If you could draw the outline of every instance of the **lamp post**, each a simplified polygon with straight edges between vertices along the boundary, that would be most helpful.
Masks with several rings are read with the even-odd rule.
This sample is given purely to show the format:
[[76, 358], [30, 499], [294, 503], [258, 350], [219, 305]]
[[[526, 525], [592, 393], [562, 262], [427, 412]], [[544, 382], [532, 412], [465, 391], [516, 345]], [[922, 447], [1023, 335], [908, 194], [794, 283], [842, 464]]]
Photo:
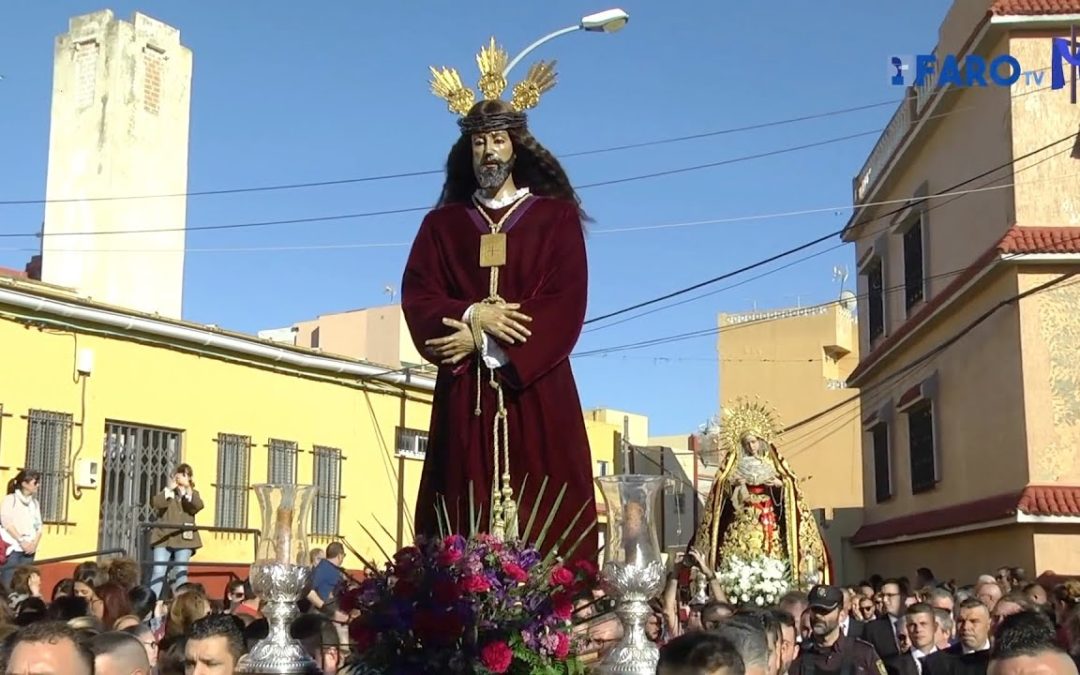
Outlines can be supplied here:
[[629, 15], [621, 9], [615, 8], [588, 15], [582, 18], [578, 24], [559, 29], [540, 38], [528, 46], [514, 57], [502, 72], [505, 78], [515, 66], [527, 55], [543, 44], [560, 36], [580, 30], [595, 32], [613, 33], [622, 29], [629, 20]]

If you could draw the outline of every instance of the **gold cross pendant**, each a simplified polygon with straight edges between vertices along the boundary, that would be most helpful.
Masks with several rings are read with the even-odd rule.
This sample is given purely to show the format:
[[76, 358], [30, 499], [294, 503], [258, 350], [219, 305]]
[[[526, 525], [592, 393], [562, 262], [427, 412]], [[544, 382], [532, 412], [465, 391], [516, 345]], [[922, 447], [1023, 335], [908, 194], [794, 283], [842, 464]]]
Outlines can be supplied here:
[[501, 267], [506, 264], [507, 255], [506, 238], [506, 233], [490, 233], [481, 236], [479, 258], [481, 268]]

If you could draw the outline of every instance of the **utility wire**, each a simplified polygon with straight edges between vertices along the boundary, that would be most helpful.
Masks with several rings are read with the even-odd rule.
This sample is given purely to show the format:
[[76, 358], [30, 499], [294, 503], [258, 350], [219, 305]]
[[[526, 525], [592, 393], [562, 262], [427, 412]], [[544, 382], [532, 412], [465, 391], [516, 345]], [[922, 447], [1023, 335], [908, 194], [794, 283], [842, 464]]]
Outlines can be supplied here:
[[[42, 239], [46, 236], [62, 237], [113, 235], [131, 235], [175, 232], [228, 230], [258, 228], [282, 225], [292, 225], [347, 220], [430, 211], [432, 206], [421, 206], [322, 216], [267, 220], [227, 224], [129, 230], [100, 230], [80, 232], [51, 233], [47, 235], [42, 231], [30, 232], [0, 233], [0, 238], [35, 238]], [[581, 185], [575, 189], [587, 189], [638, 181], [743, 162], [848, 140], [859, 137], [883, 132], [885, 128], [843, 136], [807, 144], [798, 145], [702, 164], [643, 174], [612, 179]], [[971, 106], [921, 118], [927, 120], [956, 114], [975, 108]], [[47, 202], [47, 200], [0, 201], [0, 205]], [[70, 199], [56, 201], [103, 201], [125, 199], [118, 196], [86, 200]], [[848, 205], [827, 210], [848, 210], [856, 207]], [[317, 183], [305, 183], [287, 187], [317, 186]], [[225, 193], [229, 190], [204, 192], [199, 194]], [[739, 219], [722, 219], [716, 222], [737, 222]], [[244, 188], [248, 191], [258, 191], [270, 188]], [[1037, 89], [1016, 96], [1022, 96], [1045, 89]], [[858, 205], [858, 208], [868, 208], [872, 203]], [[747, 219], [760, 219], [760, 215]], [[166, 196], [186, 196], [182, 195], [161, 195]], [[800, 215], [804, 212], [789, 214]]]
[[[444, 169], [433, 169], [401, 172], [359, 177], [269, 185], [157, 194], [81, 198], [25, 199], [0, 200], [0, 205], [23, 205], [57, 203], [133, 200], [206, 196], [328, 187], [441, 174]], [[772, 121], [699, 133], [610, 146], [561, 154], [565, 158], [588, 156], [688, 141], [782, 126], [807, 121], [832, 117], [902, 103], [908, 98], [904, 97]], [[1016, 98], [1051, 89], [1048, 85], [1011, 96]], [[951, 88], [942, 93], [948, 95], [962, 90]], [[1051, 67], [1044, 67], [1031, 72], [1048, 71]], [[968, 107], [946, 113], [951, 114], [972, 108]]]
[[[1026, 298], [1052, 290], [1064, 284], [1063, 288], [1077, 284], [1078, 280], [1065, 283], [1080, 273], [1074, 272], [1056, 278], [1026, 291], [1015, 294], [1000, 301], [942, 342], [899, 369], [870, 386], [861, 388], [857, 393], [794, 423], [785, 426], [781, 433], [786, 434], [796, 429], [804, 427], [845, 408], [873, 391], [883, 388], [922, 366], [941, 354], [954, 345], [1003, 308], [1014, 304]], [[833, 422], [827, 422], [820, 427], [802, 434], [792, 442], [804, 440], [829, 426]], [[842, 429], [841, 425], [813, 443], [818, 442]], [[681, 476], [673, 475], [673, 478], [693, 487], [691, 483]], [[797, 455], [806, 450], [808, 445], [790, 456]], [[788, 458], [791, 457], [780, 448], [781, 454]], [[850, 410], [845, 415], [850, 415]]]
[[[830, 239], [841, 235], [847, 230], [846, 226], [822, 236], [800, 244], [781, 252], [720, 275], [644, 301], [585, 320], [585, 324], [591, 324], [624, 314], [671, 299], [744, 273], [805, 250]], [[883, 220], [889, 217], [926, 203], [932, 199], [957, 190], [971, 183], [1067, 141], [1077, 138], [1080, 132], [1071, 134], [954, 185], [938, 193], [920, 198], [913, 198], [906, 203], [860, 224], [864, 225]]]
[[[579, 358], [595, 356], [603, 356], [624, 351], [628, 351], [702, 337], [710, 336], [785, 319], [783, 315], [774, 316], [768, 315], [738, 323], [717, 326], [673, 335], [658, 337], [631, 343], [573, 353], [572, 357]], [[844, 300], [838, 299], [800, 307], [798, 311], [811, 311], [824, 309], [841, 304]], [[952, 277], [967, 271], [967, 267], [929, 276], [926, 280]], [[882, 294], [886, 295], [903, 290], [906, 286], [902, 283], [882, 289]], [[856, 300], [869, 298], [869, 293], [855, 296]]]
[[[49, 249], [61, 252], [99, 253], [155, 253], [200, 252], [266, 252], [332, 250], [348, 250], [380, 248], [409, 247], [411, 242], [345, 243], [264, 246], [260, 247], [187, 247], [180, 249], [127, 248], [123, 249]], [[592, 234], [615, 234], [686, 227], [697, 225], [730, 223], [805, 215], [853, 208], [848, 207], [826, 207], [796, 211], [777, 212], [697, 221], [686, 221], [622, 228], [593, 229]], [[1028, 185], [1074, 177], [1076, 174], [1050, 176], [1022, 183], [1017, 182], [945, 193], [933, 197], [961, 197], [965, 195], [1003, 189], [1023, 184]], [[911, 198], [903, 198], [864, 203], [862, 207], [911, 203]], [[29, 252], [39, 252], [39, 248], [13, 247], [0, 247], [0, 251]], [[30, 236], [26, 235], [0, 233], [0, 238]], [[295, 221], [268, 221], [256, 225], [289, 223]], [[124, 231], [122, 234], [139, 234], [153, 231]], [[841, 242], [835, 249], [847, 245]], [[71, 236], [65, 233], [54, 236]], [[1014, 173], [1020, 173], [1029, 166]], [[85, 234], [106, 234], [90, 232]]]
[[[616, 321], [585, 329], [583, 334], [612, 327], [649, 315], [706, 298], [746, 284], [808, 261], [846, 246], [848, 242], [842, 242], [833, 246], [811, 254], [803, 256], [785, 264], [725, 286], [688, 298], [659, 307], [648, 309]], [[991, 179], [976, 189], [948, 193], [949, 198], [926, 206], [925, 213], [946, 206], [965, 196], [976, 193], [1013, 187], [1021, 184], [1019, 181], [993, 186], [988, 185], [1007, 176]], [[1014, 171], [1011, 176], [1020, 174], [1071, 150], [1071, 148], [1066, 148]], [[860, 240], [871, 238], [891, 227], [887, 223], [861, 235], [855, 239]], [[910, 198], [901, 200], [888, 200], [888, 204], [899, 203], [910, 203]], [[1045, 179], [1027, 182], [1023, 184], [1041, 182]], [[1071, 174], [1060, 178], [1074, 177], [1078, 174]]]
[[[1070, 272], [1027, 290], [1013, 295], [1000, 301], [941, 343], [909, 363], [868, 387], [862, 387], [858, 393], [808, 417], [785, 427], [784, 432], [807, 425], [827, 415], [860, 398], [868, 392], [885, 386], [917, 368], [954, 345], [1001, 309], [1027, 298], [1048, 291], [1077, 276], [1080, 272]], [[1075, 285], [1078, 281], [1072, 281], [1063, 287]]]

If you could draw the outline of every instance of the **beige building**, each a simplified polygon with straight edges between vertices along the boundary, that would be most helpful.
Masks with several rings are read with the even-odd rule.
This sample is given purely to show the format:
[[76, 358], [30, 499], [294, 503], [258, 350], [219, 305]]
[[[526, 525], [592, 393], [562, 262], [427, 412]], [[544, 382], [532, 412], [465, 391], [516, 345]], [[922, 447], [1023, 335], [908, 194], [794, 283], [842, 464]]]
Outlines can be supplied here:
[[[1075, 142], [1077, 111], [1066, 90], [1049, 89], [1051, 37], [1068, 35], [1070, 24], [1080, 23], [1080, 0], [1046, 3], [1042, 15], [1032, 15], [1032, 3], [1015, 0], [956, 0], [941, 26], [935, 54], [995, 56], [1010, 53], [1029, 70], [1042, 69], [1043, 80], [1022, 78], [1011, 87], [938, 88], [933, 80], [906, 90], [906, 97], [854, 181], [855, 212], [843, 238], [856, 244], [859, 275], [861, 362], [848, 381], [862, 391], [863, 463], [866, 523], [853, 539], [865, 554], [868, 569], [886, 575], [912, 575], [918, 566], [929, 565], [938, 577], [967, 581], [1000, 565], [1018, 565], [1032, 572], [1080, 573], [1080, 361], [1076, 359], [1080, 289], [1075, 280], [1044, 286], [1080, 270], [1080, 193], [1077, 189]], [[966, 188], [1001, 187], [964, 196], [918, 201], [918, 197], [950, 191], [957, 184]], [[911, 199], [905, 211], [871, 203]], [[970, 180], [1000, 166], [1006, 167], [977, 180]]]
[[116, 18], [110, 10], [104, 10], [70, 19], [69, 32], [58, 37], [55, 45], [51, 124], [40, 280], [76, 290], [80, 295], [97, 301], [172, 318], [181, 317], [185, 237], [189, 123], [192, 53], [181, 44], [178, 30], [137, 12], [130, 23]]
[[327, 353], [351, 357], [395, 368], [414, 367], [428, 365], [414, 346], [400, 304], [382, 306], [321, 315], [314, 319], [299, 322], [289, 327], [259, 331], [259, 337], [320, 350]]
[[848, 376], [859, 361], [858, 325], [850, 299], [828, 305], [720, 315], [718, 345], [720, 401], [722, 405], [741, 397], [757, 398], [775, 409], [785, 430], [776, 447], [802, 481], [801, 486], [809, 507], [818, 510], [824, 526], [823, 531], [834, 560], [834, 572], [840, 580], [857, 581], [863, 570], [848, 541], [860, 523], [863, 498], [860, 438], [860, 407], [857, 392], [846, 388]]

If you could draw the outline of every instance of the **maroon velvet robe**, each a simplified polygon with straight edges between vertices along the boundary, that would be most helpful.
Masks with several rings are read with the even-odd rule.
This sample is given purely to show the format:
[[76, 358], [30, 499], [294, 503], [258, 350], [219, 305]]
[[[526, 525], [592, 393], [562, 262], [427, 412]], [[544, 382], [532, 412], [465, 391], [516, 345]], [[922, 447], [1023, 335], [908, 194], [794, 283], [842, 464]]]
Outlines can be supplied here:
[[[571, 557], [595, 560], [599, 546], [590, 450], [579, 397], [569, 359], [583, 325], [587, 292], [587, 261], [582, 227], [576, 204], [551, 198], [529, 197], [502, 227], [507, 236], [507, 264], [500, 269], [499, 295], [508, 302], [522, 304], [521, 311], [533, 319], [526, 344], [500, 344], [510, 361], [495, 372], [503, 387], [508, 414], [510, 467], [522, 534], [537, 503], [537, 493], [546, 476], [547, 485], [529, 538], [546, 552], [551, 549], [582, 507], [584, 511], [559, 551], [563, 554], [587, 528], [592, 528]], [[477, 382], [476, 354], [453, 367], [439, 366], [426, 455], [415, 512], [416, 534], [439, 534], [438, 508], [444, 498], [454, 532], [468, 534], [470, 519], [469, 485], [473, 488], [472, 508], [482, 510], [481, 531], [488, 531], [493, 464], [493, 424], [498, 402], [486, 368]], [[473, 205], [453, 204], [434, 210], [425, 217], [410, 252], [402, 284], [402, 308], [415, 345], [428, 359], [435, 361], [424, 341], [450, 334], [453, 330], [442, 323], [443, 318], [461, 319], [468, 306], [489, 296], [489, 269], [479, 266], [480, 236], [490, 231]], [[544, 541], [535, 541], [563, 485], [566, 493]], [[477, 387], [481, 390], [482, 416], [474, 416]], [[488, 213], [497, 222], [504, 211]]]

